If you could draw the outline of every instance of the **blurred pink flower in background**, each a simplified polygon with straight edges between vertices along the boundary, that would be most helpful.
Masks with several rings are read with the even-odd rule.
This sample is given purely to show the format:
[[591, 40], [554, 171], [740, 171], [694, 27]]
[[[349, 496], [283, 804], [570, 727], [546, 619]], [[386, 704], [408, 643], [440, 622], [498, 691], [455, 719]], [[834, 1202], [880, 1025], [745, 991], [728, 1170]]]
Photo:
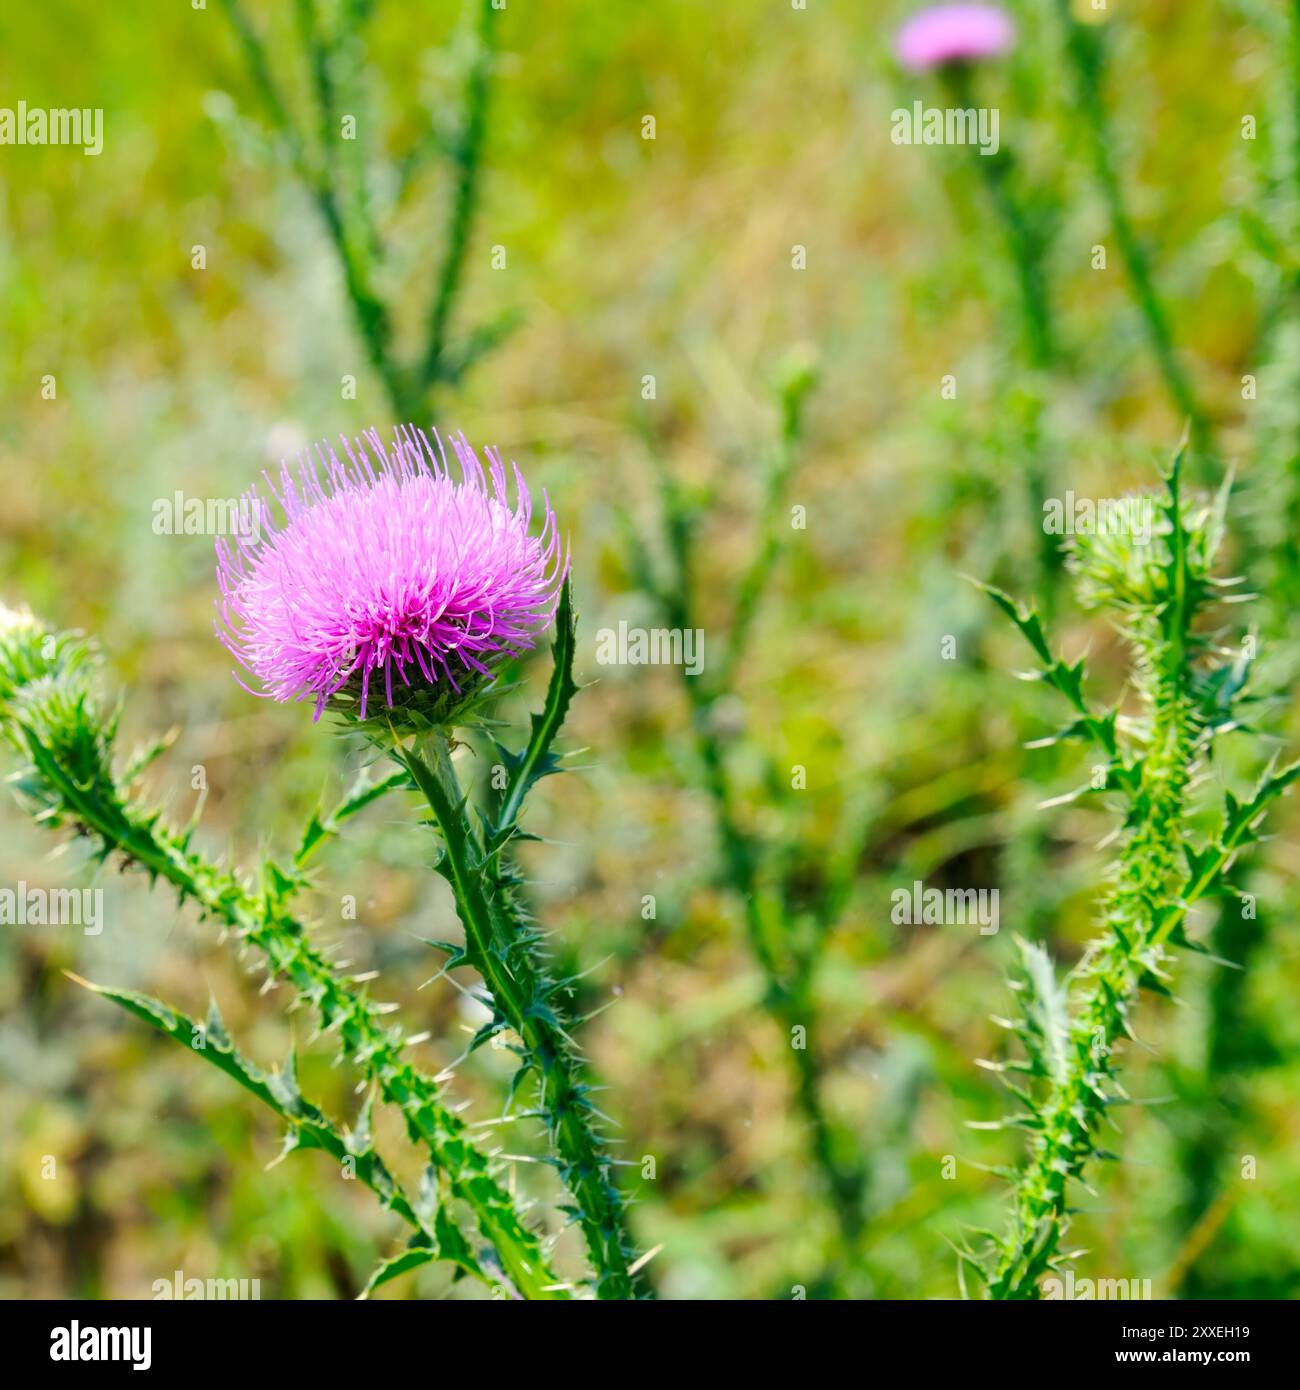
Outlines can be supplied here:
[[951, 63], [975, 60], [995, 56], [1009, 50], [1015, 38], [1015, 27], [1009, 15], [997, 6], [981, 4], [945, 4], [924, 9], [906, 22], [895, 37], [895, 52], [904, 66], [915, 72]]

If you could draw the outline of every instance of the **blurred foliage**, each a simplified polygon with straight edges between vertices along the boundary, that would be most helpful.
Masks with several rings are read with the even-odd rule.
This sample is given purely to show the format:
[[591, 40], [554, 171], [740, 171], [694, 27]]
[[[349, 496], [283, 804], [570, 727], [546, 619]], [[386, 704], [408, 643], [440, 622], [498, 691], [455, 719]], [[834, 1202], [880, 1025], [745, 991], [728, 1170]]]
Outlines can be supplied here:
[[[1015, 1138], [964, 1128], [1002, 1113], [1002, 1093], [973, 1059], [996, 1054], [1014, 929], [1070, 964], [1093, 932], [1107, 818], [1099, 808], [1036, 806], [1083, 780], [1077, 749], [1023, 750], [1053, 724], [1050, 692], [1006, 680], [1023, 654], [962, 572], [1026, 593], [1041, 577], [1034, 438], [1051, 441], [1050, 491], [1109, 497], [1149, 482], [1183, 429], [1121, 265], [1091, 266], [1110, 229], [1055, 7], [1019, 0], [1017, 51], [976, 77], [1052, 234], [1044, 257], [1056, 329], [1050, 375], [1025, 374], [1014, 269], [973, 150], [892, 145], [889, 112], [939, 90], [897, 71], [888, 47], [906, 4], [517, 3], [502, 13], [479, 205], [458, 311], [465, 324], [520, 322], [440, 405], [443, 420], [527, 463], [573, 540], [582, 692], [567, 732], [579, 772], [538, 788], [526, 864], [564, 972], [587, 970], [584, 1040], [629, 1161], [656, 1160], [631, 1217], [661, 1297], [782, 1297], [819, 1287], [837, 1240], [737, 897], [725, 886], [676, 672], [596, 664], [595, 632], [623, 621], [653, 625], [617, 517], [654, 512], [656, 454], [702, 509], [695, 542], [702, 626], [720, 645], [749, 557], [772, 437], [769, 380], [793, 343], [812, 342], [821, 365], [787, 502], [806, 508], [807, 529], [787, 537], [720, 726], [744, 829], [790, 848], [781, 876], [813, 902], [848, 855], [846, 893], [812, 979], [823, 1102], [835, 1146], [866, 1169], [860, 1259], [835, 1277], [841, 1296], [950, 1297], [958, 1290], [950, 1240], [1003, 1220], [1003, 1184], [985, 1169], [1017, 1154]], [[237, 496], [261, 469], [311, 439], [386, 423], [391, 406], [358, 338], [328, 238], [298, 181], [211, 116], [260, 110], [220, 6], [159, 6], [146, 27], [124, 9], [52, 0], [0, 15], [0, 88], [31, 106], [103, 106], [104, 151], [0, 146], [0, 275], [6, 350], [0, 357], [0, 595], [99, 636], [126, 701], [125, 739], [177, 726], [175, 745], [146, 779], [183, 824], [207, 784], [198, 839], [216, 857], [290, 846], [310, 809], [348, 786], [360, 755], [293, 708], [254, 703], [232, 680], [213, 632], [211, 537], [154, 534], [156, 499]], [[0, 927], [0, 1296], [141, 1296], [170, 1276], [260, 1278], [264, 1297], [354, 1297], [397, 1229], [321, 1160], [275, 1166], [279, 1129], [239, 1088], [68, 983], [61, 970], [164, 997], [202, 1017], [211, 995], [253, 1056], [282, 1058], [296, 1040], [304, 1089], [332, 1113], [347, 1113], [353, 1084], [188, 912], [113, 875], [102, 932]], [[1296, 39], [1282, 0], [1074, 7], [1104, 38], [1109, 149], [1189, 382], [1243, 494], [1229, 560], [1259, 587], [1260, 669], [1281, 692], [1296, 667], [1290, 620], [1300, 583]], [[1286, 802], [1250, 878], [1260, 906], [1252, 936], [1197, 914], [1242, 973], [1197, 958], [1180, 975], [1181, 1006], [1143, 1007], [1127, 1064], [1123, 1154], [1071, 1228], [1086, 1273], [1152, 1279], [1156, 1294], [1300, 1295], [1300, 1022], [1296, 812]], [[482, 1018], [443, 980], [422, 936], [446, 937], [453, 909], [418, 826], [379, 802], [331, 850], [311, 898], [327, 939], [432, 1034], [422, 1059], [433, 1071], [457, 1061]], [[365, 40], [391, 159], [455, 107], [463, 64], [458, 6], [411, 9], [379, 0]], [[395, 214], [395, 340], [409, 360], [434, 288], [450, 184], [436, 168]], [[1000, 888], [1002, 932], [891, 924], [891, 891], [913, 883]], [[0, 805], [0, 885], [90, 883], [92, 869]], [[1110, 628], [1068, 609], [1055, 624], [1063, 648], [1118, 685], [1123, 655]], [[500, 1112], [510, 1059], [486, 1047], [457, 1068], [453, 1088], [477, 1119]], [[1228, 737], [1205, 778], [1206, 807], [1259, 772], [1258, 744]], [[376, 1296], [475, 1296], [430, 1266]], [[1281, 695], [1258, 712], [1264, 731], [1296, 741], [1297, 721]], [[274, 44], [276, 77], [306, 95], [312, 74]], [[292, 26], [290, 0], [249, 0], [259, 26]], [[554, 1204], [554, 1176], [534, 1163], [518, 1179]], [[581, 1240], [567, 1231], [556, 1261], [576, 1269]], [[397, 1122], [376, 1113], [380, 1149]]]

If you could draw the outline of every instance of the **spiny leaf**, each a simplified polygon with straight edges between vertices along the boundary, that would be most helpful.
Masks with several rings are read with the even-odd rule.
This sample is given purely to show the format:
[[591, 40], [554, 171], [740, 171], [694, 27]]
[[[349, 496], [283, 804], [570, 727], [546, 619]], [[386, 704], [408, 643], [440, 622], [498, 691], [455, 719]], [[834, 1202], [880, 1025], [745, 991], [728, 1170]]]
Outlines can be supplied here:
[[1012, 621], [1045, 665], [1053, 665], [1053, 658], [1043, 630], [1040, 615], [1031, 607], [1018, 604], [1014, 598], [996, 586], [977, 580], [972, 580]]
[[368, 769], [363, 769], [344, 798], [326, 818], [322, 819], [319, 807], [313, 812], [305, 829], [293, 861], [295, 868], [303, 868], [317, 847], [326, 839], [339, 833], [343, 824], [368, 806], [393, 790], [407, 786], [407, 778], [404, 772], [396, 771], [383, 778], [372, 781]]
[[1028, 1028], [1026, 1040], [1036, 1059], [1043, 1063], [1047, 1075], [1058, 1081], [1064, 1078], [1068, 1067], [1067, 1056], [1070, 1033], [1070, 1021], [1066, 992], [1057, 982], [1050, 957], [1042, 946], [1017, 938], [1016, 942], [1025, 969], [1026, 991], [1025, 1017]]
[[578, 688], [571, 675], [576, 647], [576, 617], [572, 602], [571, 581], [566, 577], [561, 593], [557, 612], [552, 671], [542, 711], [531, 716], [531, 734], [526, 748], [508, 763], [509, 774], [492, 839], [493, 847], [502, 843], [513, 831], [527, 793], [538, 780], [558, 770], [559, 762], [551, 756], [551, 748], [566, 718], [569, 706]]
[[440, 1256], [438, 1251], [426, 1245], [413, 1245], [380, 1264], [372, 1274], [358, 1298], [362, 1300], [368, 1299], [378, 1288], [405, 1273], [434, 1261]]

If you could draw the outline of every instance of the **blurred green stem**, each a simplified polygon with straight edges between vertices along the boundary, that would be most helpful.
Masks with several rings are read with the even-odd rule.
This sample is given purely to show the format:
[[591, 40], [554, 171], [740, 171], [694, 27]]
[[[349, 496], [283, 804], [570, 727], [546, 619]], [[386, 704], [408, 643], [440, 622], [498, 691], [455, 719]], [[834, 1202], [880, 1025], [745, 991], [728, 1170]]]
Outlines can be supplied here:
[[[778, 1028], [791, 1055], [795, 1104], [807, 1127], [809, 1148], [822, 1186], [832, 1208], [845, 1258], [854, 1259], [863, 1227], [867, 1172], [860, 1161], [844, 1162], [821, 1097], [820, 1035], [813, 984], [824, 935], [820, 930], [809, 944], [781, 931], [781, 905], [772, 898], [763, 869], [770, 847], [742, 826], [727, 766], [727, 744], [716, 723], [720, 700], [732, 691], [762, 598], [779, 558], [781, 515], [802, 439], [804, 402], [816, 379], [812, 369], [804, 366], [790, 372], [779, 395], [780, 431], [764, 482], [757, 543], [739, 585], [729, 638], [722, 658], [712, 674], [693, 675], [678, 666], [691, 715], [692, 736], [704, 787], [710, 799], [726, 882], [742, 906], [748, 947], [764, 979], [764, 1008]], [[669, 568], [668, 581], [660, 581], [643, 542], [629, 522], [627, 528], [639, 585], [656, 602], [669, 626], [683, 632], [695, 628], [694, 533], [698, 518], [656, 450], [651, 449], [658, 471], [662, 527]]]
[[[1001, 223], [1018, 284], [1022, 336], [1027, 364], [1035, 371], [1045, 371], [1056, 364], [1057, 352], [1049, 286], [1045, 268], [1044, 237], [1015, 193], [1015, 162], [1005, 139], [1000, 139], [997, 148], [990, 153], [981, 148], [972, 156]], [[978, 109], [969, 67], [964, 64], [950, 64], [941, 69], [951, 100], [959, 109]]]
[[438, 382], [446, 368], [447, 336], [452, 312], [463, 277], [462, 273], [479, 192], [481, 162], [486, 126], [495, 39], [493, 0], [478, 0], [478, 22], [475, 34], [475, 49], [465, 80], [461, 124], [452, 156], [457, 175], [455, 191], [449, 206], [443, 259], [429, 320], [427, 344], [419, 380], [426, 390]]
[[1099, 27], [1080, 24], [1071, 13], [1070, 0], [1056, 0], [1065, 35], [1066, 49], [1074, 75], [1078, 109], [1084, 124], [1094, 170], [1129, 277], [1135, 303], [1144, 322], [1151, 347], [1173, 403], [1191, 429], [1192, 442], [1208, 464], [1214, 465], [1213, 441], [1207, 417], [1181, 363], [1174, 340], [1167, 311], [1155, 284], [1147, 253], [1130, 219], [1113, 160], [1114, 139], [1104, 104], [1105, 41]]
[[[1269, 1042], [1250, 1011], [1248, 994], [1253, 960], [1260, 959], [1267, 940], [1265, 920], [1246, 918], [1241, 897], [1225, 893], [1217, 904], [1217, 917], [1209, 945], [1217, 959], [1230, 963], [1215, 970], [1206, 987], [1207, 1021], [1197, 1081], [1202, 1093], [1178, 1146], [1178, 1159], [1184, 1184], [1179, 1213], [1180, 1224], [1190, 1239], [1225, 1190], [1227, 1169], [1233, 1164], [1231, 1144], [1243, 1116], [1246, 1075], [1269, 1057]], [[1177, 1293], [1190, 1298], [1225, 1297], [1226, 1289], [1211, 1266], [1208, 1246], [1183, 1263]], [[1234, 890], [1245, 893], [1253, 866], [1245, 862], [1234, 869]]]
[[[795, 952], [784, 961], [773, 946], [770, 933], [771, 901], [758, 870], [764, 847], [739, 824], [726, 767], [724, 747], [712, 727], [712, 701], [693, 677], [685, 676], [684, 684], [692, 709], [692, 725], [697, 754], [703, 768], [729, 884], [742, 903], [748, 944], [765, 980], [764, 1004], [792, 1054], [796, 1103], [808, 1127], [810, 1148], [835, 1214], [846, 1252], [853, 1254], [862, 1232], [866, 1174], [861, 1164], [844, 1165], [838, 1159], [831, 1125], [821, 1100], [820, 1038], [812, 986], [818, 956], [813, 952]], [[804, 1029], [803, 1046], [796, 1044], [797, 1028]]]
[[[392, 307], [378, 290], [383, 252], [373, 212], [366, 162], [356, 150], [360, 138], [374, 139], [371, 131], [358, 129], [348, 144], [352, 158], [341, 160], [338, 145], [343, 138], [338, 73], [347, 72], [350, 101], [360, 107], [362, 99], [359, 62], [360, 30], [373, 8], [366, 0], [352, 0], [340, 8], [336, 27], [325, 26], [316, 0], [295, 0], [296, 27], [310, 73], [316, 120], [316, 142], [309, 140], [283, 98], [266, 45], [237, 0], [221, 0], [239, 41], [249, 75], [294, 170], [316, 206], [338, 260], [352, 314], [368, 358], [399, 421], [426, 424], [438, 386], [457, 383], [466, 370], [505, 335], [513, 320], [473, 329], [455, 351], [448, 340], [463, 277], [479, 194], [496, 38], [493, 0], [475, 0], [477, 15], [455, 141], [421, 140], [419, 150], [442, 150], [455, 172], [455, 185], [448, 203], [444, 250], [435, 282], [422, 346], [408, 363], [396, 342]], [[413, 166], [403, 168], [398, 184], [404, 194], [413, 175]]]
[[[1063, 568], [1063, 552], [1044, 525], [1044, 503], [1053, 495], [1055, 468], [1041, 425], [1046, 375], [1059, 366], [1059, 352], [1046, 263], [1047, 243], [1038, 219], [1032, 216], [1016, 192], [1016, 163], [1006, 139], [1000, 139], [997, 149], [990, 153], [981, 148], [971, 155], [1000, 222], [1017, 283], [1021, 348], [1030, 379], [1021, 398], [1020, 423], [1025, 482], [1030, 498], [1029, 523], [1036, 536], [1042, 600], [1049, 617], [1054, 607], [1057, 582]], [[948, 64], [940, 72], [952, 103], [959, 109], [978, 109], [971, 70], [967, 64]]]
[[[1276, 547], [1278, 561], [1273, 578], [1276, 587], [1271, 607], [1280, 611], [1277, 632], [1282, 632], [1300, 598], [1300, 437], [1293, 426], [1275, 444], [1281, 455], [1281, 500], [1285, 517]], [[1300, 237], [1300, 0], [1294, 0], [1290, 8], [1288, 31], [1292, 178], [1281, 229], [1281, 243], [1294, 256]], [[1283, 279], [1277, 318], [1287, 324], [1275, 323], [1269, 337], [1280, 345], [1283, 356], [1289, 348], [1292, 356], [1289, 390], [1293, 401], [1298, 390], [1295, 327], [1300, 318], [1300, 269], [1285, 265], [1280, 268]]]
[[[1209, 946], [1216, 957], [1231, 964], [1215, 971], [1205, 987], [1205, 1034], [1195, 1080], [1199, 1093], [1196, 1111], [1176, 1147], [1184, 1186], [1178, 1219], [1193, 1249], [1177, 1263], [1176, 1283], [1168, 1292], [1191, 1298], [1223, 1297], [1228, 1287], [1212, 1259], [1213, 1241], [1202, 1244], [1195, 1235], [1232, 1187], [1231, 1142], [1243, 1123], [1250, 1075], [1277, 1056], [1265, 1020], [1252, 1009], [1249, 992], [1252, 963], [1267, 959], [1274, 928], [1267, 911], [1247, 919], [1239, 896], [1222, 896]], [[1267, 492], [1270, 530], [1258, 543], [1268, 545], [1270, 562], [1259, 586], [1265, 602], [1263, 643], [1285, 649], [1293, 612], [1300, 599], [1300, 439], [1296, 432], [1297, 321], [1300, 316], [1300, 277], [1287, 254], [1294, 253], [1300, 221], [1300, 0], [1291, 0], [1286, 18], [1286, 64], [1274, 105], [1280, 124], [1289, 124], [1289, 136], [1275, 157], [1275, 179], [1261, 192], [1270, 233], [1265, 241], [1278, 278], [1275, 295], [1264, 313], [1257, 348], [1259, 358], [1287, 371], [1278, 378], [1281, 391], [1262, 393], [1256, 436], [1256, 472]], [[1234, 889], [1245, 894], [1255, 867], [1244, 862], [1233, 870]]]

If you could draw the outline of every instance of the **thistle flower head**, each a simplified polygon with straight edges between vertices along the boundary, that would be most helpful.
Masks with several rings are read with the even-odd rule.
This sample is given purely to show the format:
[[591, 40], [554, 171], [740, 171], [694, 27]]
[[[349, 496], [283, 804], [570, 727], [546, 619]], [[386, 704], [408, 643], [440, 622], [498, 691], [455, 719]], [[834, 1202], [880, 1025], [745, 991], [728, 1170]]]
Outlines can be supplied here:
[[41, 681], [77, 667], [87, 656], [85, 645], [70, 634], [53, 633], [27, 608], [11, 608], [0, 599], [0, 719], [4, 718], [24, 692]]
[[1008, 14], [997, 6], [975, 3], [959, 3], [934, 6], [921, 11], [905, 23], [896, 36], [895, 51], [903, 66], [916, 71], [996, 56], [1011, 48], [1015, 36], [1014, 24]]
[[532, 499], [521, 475], [512, 464], [516, 499], [511, 507], [506, 467], [498, 451], [487, 450], [487, 470], [462, 435], [451, 440], [460, 476], [455, 478], [439, 437], [436, 452], [424, 432], [399, 425], [387, 450], [376, 430], [343, 446], [346, 464], [326, 445], [300, 459], [296, 473], [282, 463], [278, 484], [266, 481], [284, 516], [277, 525], [253, 489], [248, 495], [261, 521], [256, 533], [217, 541], [218, 636], [259, 689], [235, 675], [247, 690], [280, 701], [312, 699], [317, 720], [331, 701], [365, 720], [369, 709], [380, 702], [396, 722], [445, 723], [490, 681], [501, 659], [530, 648], [553, 616], [567, 564], [549, 502], [544, 497], [541, 533], [531, 535]]

